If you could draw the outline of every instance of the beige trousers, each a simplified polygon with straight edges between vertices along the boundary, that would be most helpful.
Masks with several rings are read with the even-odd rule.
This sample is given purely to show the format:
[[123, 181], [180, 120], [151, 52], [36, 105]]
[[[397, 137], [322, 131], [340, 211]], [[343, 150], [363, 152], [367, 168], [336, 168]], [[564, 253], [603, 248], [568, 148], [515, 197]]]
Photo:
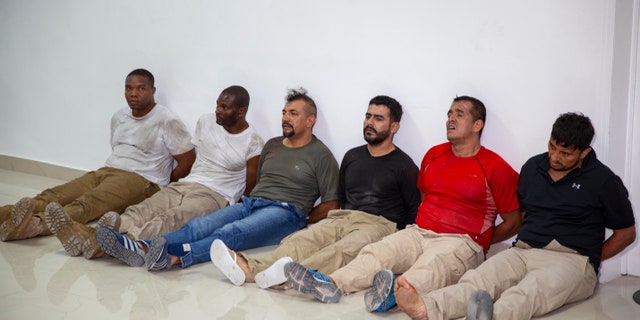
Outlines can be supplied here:
[[247, 261], [253, 274], [263, 271], [280, 258], [288, 256], [305, 266], [319, 271], [326, 274], [330, 273], [352, 260], [365, 245], [375, 242], [396, 231], [396, 224], [382, 217], [359, 211], [338, 209], [329, 211], [327, 218], [320, 221], [290, 235], [282, 240], [279, 246], [267, 256], [259, 258], [252, 258], [244, 254], [240, 253]]
[[121, 216], [120, 232], [127, 232], [136, 239], [153, 239], [161, 235], [178, 229], [191, 220], [213, 212], [226, 206], [228, 202], [222, 195], [198, 183], [190, 182], [176, 182], [170, 184], [165, 188], [139, 204], [128, 207]]
[[596, 274], [587, 257], [577, 254], [574, 250], [564, 247], [554, 240], [545, 249], [533, 249], [524, 243], [518, 242], [515, 247], [501, 252], [489, 259], [476, 269], [466, 273], [458, 284], [423, 295], [422, 298], [427, 308], [429, 319], [455, 319], [465, 315], [467, 302], [472, 293], [479, 289], [486, 290], [494, 299], [494, 319], [530, 319], [535, 316], [540, 316], [558, 308], [565, 304], [586, 299], [593, 294], [597, 281]]
[[[83, 224], [99, 218], [107, 211], [123, 212], [128, 206], [136, 204], [160, 190], [158, 186], [139, 175], [135, 173], [109, 167], [105, 167], [89, 172], [64, 184], [45, 190], [33, 198], [35, 203], [35, 212], [44, 220], [44, 209], [51, 202], [58, 202], [63, 206], [64, 210], [73, 220]], [[0, 208], [0, 216], [4, 217], [11, 212], [12, 206], [8, 205]], [[50, 234], [48, 229], [40, 235]]]
[[390, 235], [375, 243], [365, 246], [356, 258], [344, 267], [333, 272], [330, 276], [345, 294], [363, 290], [372, 286], [374, 275], [382, 269], [389, 269], [395, 274], [402, 274], [422, 294], [457, 282], [462, 275], [468, 270], [477, 267], [484, 259], [483, 248], [466, 235], [456, 234], [440, 234], [420, 228], [416, 225], [410, 225], [405, 229]]

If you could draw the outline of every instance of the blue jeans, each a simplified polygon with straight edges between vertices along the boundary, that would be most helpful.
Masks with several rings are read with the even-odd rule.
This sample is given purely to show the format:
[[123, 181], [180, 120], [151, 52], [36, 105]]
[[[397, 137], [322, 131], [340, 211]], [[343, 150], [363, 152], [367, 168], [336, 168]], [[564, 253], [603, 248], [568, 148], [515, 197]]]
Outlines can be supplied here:
[[175, 256], [181, 257], [182, 267], [184, 268], [194, 264], [210, 261], [210, 247], [215, 239], [220, 239], [232, 250], [242, 250], [264, 246], [277, 244], [286, 236], [302, 228], [306, 225], [307, 216], [291, 203], [278, 202], [265, 199], [243, 196], [240, 203], [226, 207], [202, 217], [191, 220], [180, 229], [164, 235], [168, 243], [168, 253]]

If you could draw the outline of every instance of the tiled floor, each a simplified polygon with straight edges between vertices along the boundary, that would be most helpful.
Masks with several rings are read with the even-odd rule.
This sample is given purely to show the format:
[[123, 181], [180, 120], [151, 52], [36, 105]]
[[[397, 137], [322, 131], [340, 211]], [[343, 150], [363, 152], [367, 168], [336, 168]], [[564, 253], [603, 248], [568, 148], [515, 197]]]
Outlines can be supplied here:
[[[291, 290], [283, 291], [262, 290], [252, 283], [238, 288], [229, 283], [211, 264], [202, 264], [186, 269], [175, 269], [165, 272], [151, 273], [142, 268], [129, 268], [112, 259], [104, 258], [91, 261], [68, 256], [54, 236], [6, 243], [0, 242], [0, 319], [81, 319], [85, 320], [114, 319], [305, 319], [408, 319], [400, 311], [381, 314], [370, 314], [364, 310], [362, 293], [346, 296], [336, 305], [327, 305], [314, 301]], [[640, 319], [640, 306], [633, 302], [631, 296], [640, 286], [640, 278], [622, 277], [598, 287], [596, 296], [584, 302], [566, 306], [542, 319]], [[23, 196], [30, 196], [47, 187], [63, 183], [58, 180], [0, 169], [0, 204], [13, 203]], [[252, 250], [257, 254], [267, 252], [270, 248]]]

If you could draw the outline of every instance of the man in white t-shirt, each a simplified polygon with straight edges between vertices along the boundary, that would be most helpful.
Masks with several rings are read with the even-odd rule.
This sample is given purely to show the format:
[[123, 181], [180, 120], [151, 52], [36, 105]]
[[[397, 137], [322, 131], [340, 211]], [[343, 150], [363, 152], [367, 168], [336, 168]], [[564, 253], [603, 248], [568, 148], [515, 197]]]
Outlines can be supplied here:
[[[14, 205], [0, 207], [0, 239], [4, 241], [23, 239], [54, 233], [61, 240], [71, 238], [66, 227], [73, 222], [81, 225], [99, 218], [107, 211], [121, 212], [129, 206], [137, 203], [152, 195], [172, 181], [176, 181], [189, 173], [195, 159], [195, 147], [190, 141], [191, 137], [184, 123], [167, 107], [157, 104], [154, 99], [155, 88], [153, 75], [145, 69], [136, 69], [127, 75], [125, 85], [125, 97], [129, 107], [116, 111], [111, 121], [111, 141], [112, 153], [106, 162], [105, 167], [87, 173], [65, 184], [48, 189], [33, 198], [23, 198]], [[63, 240], [66, 250], [74, 255], [81, 251], [81, 244]]]
[[[122, 215], [110, 211], [99, 220], [98, 225], [112, 226], [120, 232], [127, 232], [129, 237], [137, 239], [155, 238], [160, 235], [176, 230], [192, 219], [211, 213], [230, 204], [235, 204], [242, 194], [249, 195], [256, 183], [257, 170], [260, 154], [264, 144], [263, 140], [255, 130], [246, 120], [250, 97], [246, 89], [240, 86], [232, 86], [223, 90], [218, 97], [215, 112], [201, 116], [197, 124], [193, 143], [196, 147], [196, 160], [189, 175], [183, 178], [138, 204], [128, 207]], [[103, 255], [96, 241], [95, 229], [79, 224], [71, 229], [78, 242], [85, 243], [82, 254], [89, 259]]]

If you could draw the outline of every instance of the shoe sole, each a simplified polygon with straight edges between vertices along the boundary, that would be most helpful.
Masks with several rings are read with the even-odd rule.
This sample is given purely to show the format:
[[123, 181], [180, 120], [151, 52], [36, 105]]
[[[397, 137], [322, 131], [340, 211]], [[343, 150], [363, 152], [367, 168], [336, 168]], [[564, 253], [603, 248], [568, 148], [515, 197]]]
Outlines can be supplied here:
[[331, 289], [327, 288], [323, 283], [315, 279], [313, 275], [309, 274], [308, 269], [301, 265], [293, 262], [285, 265], [284, 272], [288, 282], [291, 284], [292, 288], [302, 293], [312, 295], [318, 300], [325, 303], [335, 303], [339, 302], [341, 295], [339, 288]]
[[119, 231], [120, 225], [120, 215], [114, 211], [110, 211], [106, 213], [98, 220], [97, 225], [107, 227], [116, 231]]
[[82, 250], [84, 258], [89, 259], [97, 258], [103, 256], [104, 252], [99, 246], [97, 242], [97, 238], [96, 234], [92, 234], [92, 238], [85, 240], [85, 241], [82, 246]]
[[[211, 246], [210, 251], [210, 255], [212, 263], [236, 286], [240, 286], [245, 283], [246, 278], [245, 274], [237, 264], [231, 257], [227, 248], [222, 241], [218, 240], [214, 240]], [[236, 254], [236, 260], [237, 258], [237, 252]]]
[[284, 283], [287, 281], [284, 271], [284, 266], [288, 263], [294, 261], [289, 257], [284, 257], [279, 259], [269, 267], [263, 271], [256, 274], [255, 279], [256, 284], [258, 284], [260, 288], [264, 289]]
[[114, 257], [128, 265], [134, 267], [138, 267], [143, 266], [145, 262], [143, 257], [138, 253], [133, 251], [126, 248], [119, 242], [117, 237], [112, 232], [107, 229], [99, 228], [96, 232], [96, 238], [99, 246], [104, 252], [113, 257]]
[[387, 298], [392, 290], [393, 282], [393, 273], [389, 270], [380, 270], [374, 277], [373, 283], [373, 287], [367, 290], [364, 295], [364, 299], [366, 310], [369, 312], [381, 312], [389, 310], [393, 306], [389, 306], [383, 310], [378, 310]]
[[33, 199], [25, 197], [21, 199], [13, 206], [10, 218], [8, 219], [0, 225], [0, 240], [6, 241], [23, 239], [19, 237], [24, 231], [30, 223], [33, 216], [33, 212], [35, 209], [35, 205]]
[[76, 236], [71, 228], [71, 223], [69, 218], [59, 204], [55, 203], [49, 203], [45, 210], [45, 221], [48, 228], [59, 240], [67, 253], [72, 256], [78, 256], [82, 254], [82, 250], [83, 242]]
[[160, 237], [152, 242], [148, 253], [145, 258], [145, 262], [147, 266], [147, 270], [152, 271], [158, 271], [167, 268], [168, 264], [165, 259], [161, 259], [166, 253], [166, 247], [167, 241], [165, 237]]
[[469, 299], [467, 306], [466, 319], [473, 320], [491, 320], [493, 316], [493, 299], [487, 291], [482, 290], [478, 290], [473, 293]]

